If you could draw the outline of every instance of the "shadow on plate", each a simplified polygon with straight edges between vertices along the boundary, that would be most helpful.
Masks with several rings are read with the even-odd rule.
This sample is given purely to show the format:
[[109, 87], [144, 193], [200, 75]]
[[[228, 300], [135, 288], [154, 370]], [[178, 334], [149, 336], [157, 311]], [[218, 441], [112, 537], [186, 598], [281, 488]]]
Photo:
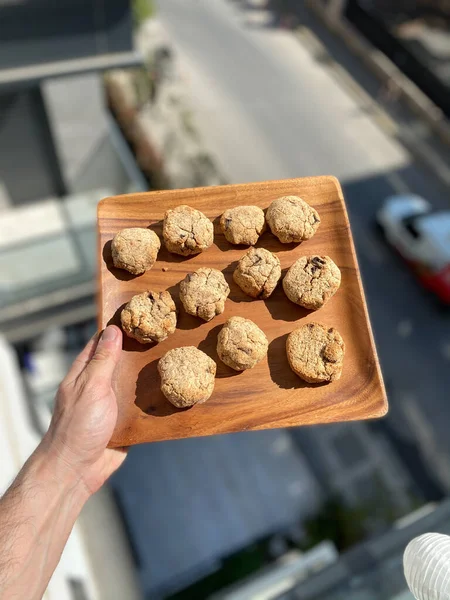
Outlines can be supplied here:
[[108, 269], [112, 274], [115, 278], [121, 281], [129, 281], [135, 279], [141, 275], [135, 275], [125, 270], [114, 267], [111, 250], [112, 241], [110, 240], [104, 244], [102, 253], [103, 259]]
[[135, 393], [135, 404], [141, 411], [147, 415], [157, 417], [166, 417], [181, 411], [183, 412], [189, 410], [191, 407], [180, 409], [172, 405], [164, 396], [160, 388], [160, 377], [157, 368], [159, 359], [155, 359], [143, 367], [139, 373], [137, 379]]
[[[136, 340], [127, 336], [124, 332], [123, 334], [123, 344], [122, 349], [127, 352], [143, 352], [148, 350], [154, 346], [154, 344], [142, 344]], [[113, 324], [118, 326], [122, 331], [120, 315], [123, 309], [127, 303], [123, 303], [115, 312], [113, 316], [109, 320], [107, 324], [109, 325]]]
[[312, 388], [321, 386], [327, 384], [321, 383], [313, 384], [306, 382], [296, 375], [291, 369], [287, 358], [286, 349], [286, 341], [289, 334], [285, 334], [275, 339], [269, 344], [268, 353], [268, 362], [271, 379], [279, 388], [286, 389], [291, 389]]
[[275, 254], [282, 252], [288, 252], [293, 250], [301, 244], [301, 242], [299, 243], [294, 242], [285, 244], [280, 242], [277, 237], [272, 234], [269, 228], [259, 237], [257, 244], [254, 246], [257, 248], [264, 248]]
[[284, 269], [279, 282], [273, 293], [265, 300], [267, 308], [274, 320], [279, 320], [292, 322], [300, 320], [309, 315], [312, 311], [304, 308], [294, 303], [287, 298], [282, 286], [282, 281], [288, 269]]
[[150, 226], [148, 228], [153, 230], [159, 237], [161, 242], [161, 247], [157, 259], [159, 261], [164, 261], [170, 263], [179, 263], [186, 262], [194, 258], [197, 254], [186, 256], [181, 255], [169, 252], [165, 246], [162, 233], [163, 225], [163, 220], [154, 223]]
[[196, 328], [205, 323], [203, 320], [187, 313], [184, 308], [180, 299], [179, 294], [179, 282], [166, 289], [171, 295], [174, 301], [177, 308], [177, 329], [186, 330], [191, 330]]
[[235, 260], [227, 265], [222, 271], [227, 282], [230, 288], [230, 293], [228, 299], [235, 303], [256, 301], [257, 299], [251, 297], [244, 293], [241, 289], [235, 282], [233, 278], [233, 273], [237, 266], [239, 260]]
[[198, 349], [202, 351], [215, 361], [217, 366], [216, 378], [226, 378], [236, 376], [242, 373], [231, 368], [224, 364], [220, 359], [217, 353], [217, 337], [223, 325], [217, 325], [209, 331], [205, 339], [198, 344]]

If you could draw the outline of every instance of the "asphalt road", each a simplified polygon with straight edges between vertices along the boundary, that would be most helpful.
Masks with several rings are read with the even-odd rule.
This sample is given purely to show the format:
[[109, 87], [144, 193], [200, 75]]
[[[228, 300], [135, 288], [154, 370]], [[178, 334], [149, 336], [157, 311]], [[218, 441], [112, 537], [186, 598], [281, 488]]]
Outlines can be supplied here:
[[321, 174], [335, 174], [343, 184], [376, 339], [391, 406], [390, 423], [403, 438], [414, 440], [420, 447], [430, 467], [450, 489], [450, 314], [440, 311], [433, 299], [423, 292], [404, 264], [374, 231], [374, 212], [386, 196], [405, 191], [411, 191], [425, 196], [437, 207], [450, 207], [449, 194], [419, 165], [415, 163], [405, 149], [377, 125], [365, 108], [324, 66], [293, 34], [266, 26], [264, 13], [257, 10], [242, 10], [242, 3], [236, 0], [159, 0], [159, 13], [163, 24], [183, 59], [201, 130], [230, 182], [238, 182]]

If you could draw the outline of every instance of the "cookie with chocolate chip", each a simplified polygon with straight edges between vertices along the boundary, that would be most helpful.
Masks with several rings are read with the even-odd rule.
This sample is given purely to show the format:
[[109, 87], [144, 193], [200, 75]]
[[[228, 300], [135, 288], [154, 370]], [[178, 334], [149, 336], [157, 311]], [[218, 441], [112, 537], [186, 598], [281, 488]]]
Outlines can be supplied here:
[[335, 294], [339, 287], [341, 282], [341, 272], [337, 266], [330, 257], [326, 256], [311, 255], [302, 257], [291, 266], [283, 280], [283, 288], [288, 298], [293, 302], [311, 310], [316, 310], [320, 308]]
[[305, 381], [311, 383], [329, 382], [338, 380], [341, 376], [345, 351], [345, 344], [337, 329], [327, 327], [313, 321], [289, 333], [286, 344], [286, 351], [290, 367], [297, 375]]
[[121, 320], [122, 328], [126, 335], [144, 344], [163, 341], [171, 334], [175, 332], [177, 320], [175, 303], [168, 291], [156, 292], [152, 291], [149, 291], [134, 295], [121, 312]]
[[214, 235], [212, 222], [201, 212], [186, 205], [181, 205], [173, 209], [168, 210], [165, 215], [163, 225], [163, 236], [166, 248], [170, 252], [185, 256], [197, 254], [204, 251], [212, 245]]
[[276, 287], [281, 275], [281, 268], [280, 261], [276, 255], [263, 248], [250, 248], [246, 254], [240, 259], [236, 268], [233, 274], [233, 278], [236, 284], [248, 295], [254, 298], [260, 298], [264, 299], [269, 297]]

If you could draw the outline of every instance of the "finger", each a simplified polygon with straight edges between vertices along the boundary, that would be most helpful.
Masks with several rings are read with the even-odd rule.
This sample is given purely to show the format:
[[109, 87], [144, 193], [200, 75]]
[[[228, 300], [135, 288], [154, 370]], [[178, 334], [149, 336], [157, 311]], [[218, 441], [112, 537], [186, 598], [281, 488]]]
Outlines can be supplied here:
[[101, 376], [107, 379], [111, 380], [115, 368], [119, 359], [122, 347], [122, 332], [116, 325], [110, 325], [102, 333], [98, 342], [94, 353], [90, 361], [85, 368], [85, 373], [88, 378], [92, 377]]
[[96, 332], [96, 333], [89, 341], [74, 361], [66, 376], [63, 381], [63, 383], [69, 383], [77, 378], [84, 369], [91, 359], [95, 352], [98, 342], [100, 336], [100, 332]]

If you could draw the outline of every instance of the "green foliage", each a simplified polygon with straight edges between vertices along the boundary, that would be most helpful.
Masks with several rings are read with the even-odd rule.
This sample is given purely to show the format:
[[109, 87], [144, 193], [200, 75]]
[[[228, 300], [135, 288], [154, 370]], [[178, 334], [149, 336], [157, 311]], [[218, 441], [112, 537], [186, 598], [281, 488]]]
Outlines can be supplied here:
[[254, 544], [224, 560], [220, 569], [216, 572], [184, 590], [168, 598], [167, 600], [197, 600], [208, 597], [215, 592], [231, 584], [243, 579], [262, 568], [267, 562], [267, 547], [268, 541], [266, 540]]
[[138, 26], [147, 19], [153, 16], [155, 12], [155, 8], [153, 0], [132, 0], [132, 7], [133, 19], [136, 27]]
[[[319, 512], [304, 524], [307, 537], [307, 548], [311, 547], [325, 539], [331, 539], [340, 552], [346, 550], [369, 535], [379, 533], [390, 527], [394, 521], [403, 515], [405, 511], [400, 509], [389, 497], [389, 493], [379, 472], [375, 472], [367, 485], [365, 497], [360, 497], [359, 504], [352, 507], [345, 504], [336, 495], [323, 504]], [[411, 506], [405, 512], [409, 512], [414, 507], [412, 495], [411, 497]], [[416, 498], [416, 505], [421, 503]]]
[[367, 517], [366, 511], [361, 508], [348, 508], [337, 498], [330, 498], [322, 507], [319, 513], [304, 523], [308, 547], [312, 547], [324, 540], [328, 539], [334, 542], [339, 551], [345, 550], [364, 539], [365, 535], [364, 521]]

